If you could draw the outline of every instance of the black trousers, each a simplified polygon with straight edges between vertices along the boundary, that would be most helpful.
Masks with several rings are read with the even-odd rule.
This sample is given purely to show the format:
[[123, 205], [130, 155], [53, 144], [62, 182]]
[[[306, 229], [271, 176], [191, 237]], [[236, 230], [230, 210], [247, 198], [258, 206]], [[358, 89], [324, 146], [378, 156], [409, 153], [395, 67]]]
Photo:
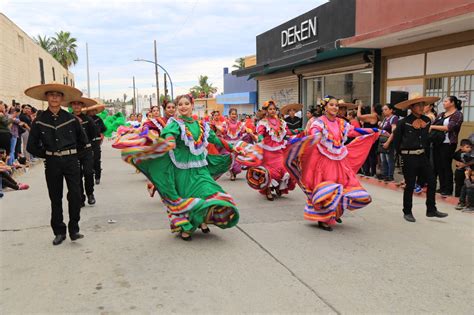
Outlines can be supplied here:
[[455, 151], [457, 144], [443, 144], [438, 145], [434, 146], [433, 151], [433, 158], [434, 162], [435, 174], [439, 177], [440, 187], [441, 192], [449, 194], [453, 194], [453, 179], [452, 162]]
[[465, 175], [465, 170], [463, 169], [456, 169], [454, 173], [455, 189], [455, 197], [459, 197], [461, 193], [461, 190], [464, 185]]
[[15, 190], [19, 190], [19, 187], [17, 182], [12, 178], [8, 172], [1, 172], [0, 174], [1, 178], [1, 182], [2, 188], [10, 188]]
[[376, 141], [372, 146], [370, 150], [366, 160], [363, 166], [363, 170], [365, 175], [370, 176], [372, 176], [376, 175], [377, 157], [377, 153], [378, 141]]
[[95, 141], [92, 146], [93, 152], [93, 161], [94, 159], [93, 165], [95, 177], [96, 179], [100, 179], [101, 177], [101, 148], [100, 141]]
[[68, 191], [67, 194], [69, 217], [68, 230], [70, 234], [79, 233], [80, 207], [80, 169], [77, 155], [70, 155], [61, 157], [49, 156], [44, 160], [45, 168], [45, 172], [48, 191], [51, 202], [51, 226], [55, 235], [66, 235], [66, 226], [63, 221], [63, 210], [62, 206], [63, 190], [63, 182], [65, 178]]
[[94, 193], [94, 181], [93, 158], [93, 153], [91, 148], [86, 149], [86, 150], [79, 153], [80, 175], [80, 194], [83, 201], [87, 198], [85, 197], [84, 192], [85, 190], [86, 195], [90, 195]]
[[402, 155], [403, 163], [403, 168], [402, 168], [406, 186], [405, 187], [403, 197], [403, 210], [404, 214], [412, 214], [412, 205], [413, 193], [417, 177], [422, 177], [426, 180], [427, 186], [427, 197], [426, 201], [427, 213], [431, 213], [436, 211], [436, 204], [435, 200], [436, 186], [435, 178], [427, 156], [424, 154], [419, 155]]
[[12, 136], [10, 132], [0, 132], [0, 149], [2, 149], [6, 151], [7, 157], [10, 153], [11, 139]]

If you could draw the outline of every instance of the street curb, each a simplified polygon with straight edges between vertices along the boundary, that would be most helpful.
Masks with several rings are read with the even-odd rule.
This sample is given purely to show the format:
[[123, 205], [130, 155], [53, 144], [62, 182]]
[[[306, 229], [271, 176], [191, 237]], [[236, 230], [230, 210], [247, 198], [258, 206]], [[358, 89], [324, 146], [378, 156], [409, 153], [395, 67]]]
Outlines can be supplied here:
[[[372, 185], [385, 188], [396, 191], [403, 192], [403, 188], [401, 188], [394, 182], [385, 182], [374, 178], [370, 178], [360, 175], [358, 175], [358, 177], [361, 181], [366, 182]], [[437, 193], [436, 196], [436, 201], [438, 202], [442, 202], [447, 203], [452, 205], [456, 205], [458, 204], [458, 200], [459, 198], [451, 196], [446, 198], [442, 197], [441, 196], [441, 195]], [[417, 194], [414, 193], [414, 196], [422, 198], [426, 198], [426, 193], [425, 191], [421, 192], [423, 193]]]

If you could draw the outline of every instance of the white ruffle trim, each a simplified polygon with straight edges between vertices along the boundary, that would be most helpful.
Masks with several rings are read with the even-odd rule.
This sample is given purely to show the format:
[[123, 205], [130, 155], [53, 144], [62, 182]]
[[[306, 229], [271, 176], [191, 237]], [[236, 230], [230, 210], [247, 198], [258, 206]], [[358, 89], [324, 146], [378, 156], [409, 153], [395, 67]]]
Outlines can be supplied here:
[[[205, 158], [202, 160], [186, 162], [181, 162], [177, 161], [173, 150], [171, 150], [170, 152], [169, 150], [169, 155], [173, 163], [177, 168], [182, 169], [200, 168], [201, 167], [207, 166], [208, 164], [207, 160]], [[207, 154], [204, 155], [206, 156]]]
[[263, 149], [269, 151], [277, 151], [285, 148], [287, 143], [286, 139], [285, 141], [284, 139], [284, 143], [278, 146], [273, 147], [271, 146], [266, 145], [262, 143], [260, 144]]
[[275, 134], [275, 130], [272, 128], [270, 126], [267, 119], [264, 119], [260, 120], [257, 126], [257, 129], [260, 125], [264, 126], [267, 132], [271, 137], [272, 140], [276, 142], [281, 142], [284, 138], [286, 135], [286, 123], [284, 120], [280, 119], [280, 123], [282, 126], [282, 132], [280, 136], [278, 138]]

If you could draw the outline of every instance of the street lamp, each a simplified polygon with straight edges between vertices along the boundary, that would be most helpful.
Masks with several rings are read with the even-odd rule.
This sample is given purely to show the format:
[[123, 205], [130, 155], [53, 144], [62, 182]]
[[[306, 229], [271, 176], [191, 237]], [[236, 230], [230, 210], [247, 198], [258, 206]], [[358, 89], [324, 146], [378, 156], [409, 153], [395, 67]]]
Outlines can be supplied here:
[[[142, 59], [140, 58], [138, 58], [133, 61], [135, 61], [146, 62], [151, 63], [160, 68], [165, 72], [168, 77], [170, 82], [171, 92], [171, 99], [174, 99], [173, 90], [173, 85], [172, 80], [169, 74], [165, 68], [164, 68], [159, 64], [154, 62], [154, 61]], [[158, 94], [157, 99], [159, 103], [159, 98], [160, 96]], [[158, 84], [158, 83], [159, 82], [155, 83]]]

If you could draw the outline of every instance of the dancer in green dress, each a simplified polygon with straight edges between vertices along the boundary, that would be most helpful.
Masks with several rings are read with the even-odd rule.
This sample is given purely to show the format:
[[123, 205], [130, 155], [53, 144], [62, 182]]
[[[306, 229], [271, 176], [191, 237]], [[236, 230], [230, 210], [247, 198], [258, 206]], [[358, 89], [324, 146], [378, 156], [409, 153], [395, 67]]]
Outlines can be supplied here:
[[209, 233], [208, 224], [213, 224], [221, 228], [229, 228], [235, 226], [239, 219], [239, 214], [233, 199], [214, 180], [229, 170], [232, 165], [232, 155], [208, 155], [206, 147], [210, 143], [232, 151], [232, 146], [217, 137], [206, 122], [195, 120], [192, 115], [194, 105], [192, 97], [184, 94], [176, 99], [177, 109], [179, 114], [178, 118], [170, 118], [167, 125], [161, 132], [160, 138], [148, 147], [124, 149], [122, 153], [125, 159], [136, 166], [154, 184], [167, 208], [172, 232], [179, 232], [182, 239], [191, 241], [191, 235], [198, 227], [205, 233]]

